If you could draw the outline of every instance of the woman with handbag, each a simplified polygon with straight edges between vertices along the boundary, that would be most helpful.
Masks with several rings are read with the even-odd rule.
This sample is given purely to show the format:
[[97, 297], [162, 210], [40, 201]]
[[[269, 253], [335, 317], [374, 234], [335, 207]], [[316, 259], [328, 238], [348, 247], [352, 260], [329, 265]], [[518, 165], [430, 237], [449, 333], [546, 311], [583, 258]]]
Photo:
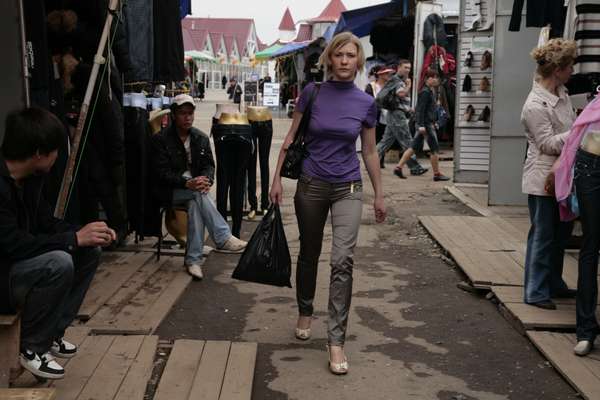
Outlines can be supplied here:
[[330, 371], [335, 374], [347, 374], [348, 364], [343, 348], [346, 336], [352, 289], [353, 249], [356, 245], [362, 212], [362, 184], [359, 160], [356, 151], [356, 140], [360, 134], [362, 145], [362, 156], [374, 189], [375, 197], [374, 202], [375, 218], [378, 223], [385, 221], [386, 211], [384, 205], [379, 163], [375, 142], [375, 130], [377, 111], [374, 99], [355, 86], [353, 82], [359, 70], [363, 69], [365, 61], [363, 49], [358, 38], [349, 32], [337, 34], [321, 55], [319, 65], [325, 67], [330, 79], [319, 85], [309, 84], [302, 93], [294, 114], [292, 125], [284, 141], [280, 154], [270, 194], [271, 202], [281, 204], [283, 191], [281, 181], [281, 174], [290, 177], [290, 168], [300, 153], [304, 156], [294, 201], [300, 234], [300, 252], [297, 263], [296, 282], [299, 316], [295, 332], [297, 339], [304, 340], [310, 339], [317, 271], [323, 238], [324, 227], [330, 211], [333, 231], [329, 296], [328, 346]]
[[536, 78], [531, 91], [522, 109], [521, 120], [525, 128], [528, 142], [527, 155], [523, 169], [522, 190], [528, 197], [528, 203], [531, 225], [528, 236], [525, 263], [524, 292], [524, 303], [544, 309], [557, 309], [551, 298], [575, 297], [575, 291], [568, 288], [562, 277], [564, 249], [572, 230], [572, 222], [564, 222], [560, 220], [558, 203], [554, 197], [554, 176], [552, 168], [563, 148], [565, 142], [576, 116], [564, 84], [568, 81], [572, 73], [576, 54], [575, 42], [561, 39], [552, 39], [544, 45], [533, 50], [531, 54], [537, 65]]

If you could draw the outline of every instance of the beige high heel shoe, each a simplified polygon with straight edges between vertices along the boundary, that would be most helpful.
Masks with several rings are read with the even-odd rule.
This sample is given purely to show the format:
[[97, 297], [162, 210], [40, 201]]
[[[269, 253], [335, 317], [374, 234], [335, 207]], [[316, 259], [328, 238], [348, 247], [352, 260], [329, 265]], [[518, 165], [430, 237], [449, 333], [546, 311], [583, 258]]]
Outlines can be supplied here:
[[311, 330], [310, 328], [304, 329], [296, 328], [295, 331], [295, 337], [300, 340], [306, 341], [306, 340], [310, 339], [311, 335]]
[[335, 375], [344, 375], [348, 373], [349, 366], [348, 361], [346, 357], [344, 357], [344, 361], [341, 363], [332, 363], [331, 360], [331, 353], [329, 344], [326, 345], [326, 346], [328, 353], [328, 366], [331, 373]]

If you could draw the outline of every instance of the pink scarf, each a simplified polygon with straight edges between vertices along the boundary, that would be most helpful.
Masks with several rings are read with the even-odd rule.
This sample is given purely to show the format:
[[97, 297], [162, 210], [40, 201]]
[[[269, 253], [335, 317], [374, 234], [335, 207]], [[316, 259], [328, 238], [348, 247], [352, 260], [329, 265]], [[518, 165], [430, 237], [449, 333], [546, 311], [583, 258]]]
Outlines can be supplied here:
[[573, 167], [575, 160], [577, 151], [589, 124], [600, 122], [600, 101], [598, 101], [599, 95], [593, 101], [589, 103], [576, 120], [572, 128], [559, 158], [558, 165], [555, 171], [555, 195], [559, 205], [560, 217], [562, 221], [570, 221], [577, 217], [570, 209], [568, 203], [568, 199], [573, 187]]

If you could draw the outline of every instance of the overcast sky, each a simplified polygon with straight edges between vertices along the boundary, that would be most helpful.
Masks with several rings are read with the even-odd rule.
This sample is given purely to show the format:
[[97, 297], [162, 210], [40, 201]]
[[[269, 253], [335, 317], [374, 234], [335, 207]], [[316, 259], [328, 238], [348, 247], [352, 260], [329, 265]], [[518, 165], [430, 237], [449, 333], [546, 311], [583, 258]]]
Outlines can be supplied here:
[[[278, 38], [278, 27], [286, 8], [289, 7], [295, 23], [302, 19], [308, 19], [318, 16], [327, 5], [330, 0], [256, 0], [252, 1], [228, 0], [192, 0], [193, 12], [192, 16], [199, 17], [226, 18], [254, 18], [258, 35], [263, 42], [270, 44]], [[348, 10], [389, 2], [389, 0], [342, 0]]]

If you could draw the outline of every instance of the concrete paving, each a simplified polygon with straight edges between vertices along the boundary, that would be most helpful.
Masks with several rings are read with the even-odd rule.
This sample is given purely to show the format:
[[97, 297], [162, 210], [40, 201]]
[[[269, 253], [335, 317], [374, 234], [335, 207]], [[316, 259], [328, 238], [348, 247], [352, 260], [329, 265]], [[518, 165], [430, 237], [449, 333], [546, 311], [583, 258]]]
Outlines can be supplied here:
[[[475, 215], [445, 191], [443, 183], [432, 182], [432, 173], [399, 181], [392, 173], [393, 164], [388, 164], [383, 174], [388, 220], [382, 225], [375, 224], [372, 203], [372, 190], [365, 171], [365, 198], [359, 244], [355, 254], [354, 287], [346, 350], [350, 364], [350, 374], [341, 378], [328, 373], [325, 347], [331, 227], [326, 228], [315, 302], [315, 316], [312, 339], [306, 342], [297, 341], [293, 335], [297, 314], [294, 289], [272, 287], [231, 280], [231, 273], [237, 262], [236, 256], [213, 253], [207, 260], [204, 281], [192, 283], [157, 332], [164, 339], [240, 340], [259, 342], [254, 393], [254, 399], [352, 399], [387, 400], [406, 399], [489, 400], [512, 399], [574, 399], [578, 397], [528, 341], [509, 326], [494, 305], [479, 295], [463, 292], [455, 287], [464, 278], [419, 225], [416, 215]], [[298, 253], [298, 233], [292, 201], [296, 182], [284, 178], [284, 202], [282, 211], [293, 263]], [[206, 101], [198, 105], [196, 125], [207, 133], [210, 129], [210, 118], [218, 101], [225, 101], [224, 92], [209, 91]], [[273, 168], [281, 144], [290, 124], [290, 119], [276, 119], [271, 158]], [[258, 222], [243, 222], [243, 238], [248, 239]], [[452, 176], [452, 162], [442, 162], [442, 170]]]

